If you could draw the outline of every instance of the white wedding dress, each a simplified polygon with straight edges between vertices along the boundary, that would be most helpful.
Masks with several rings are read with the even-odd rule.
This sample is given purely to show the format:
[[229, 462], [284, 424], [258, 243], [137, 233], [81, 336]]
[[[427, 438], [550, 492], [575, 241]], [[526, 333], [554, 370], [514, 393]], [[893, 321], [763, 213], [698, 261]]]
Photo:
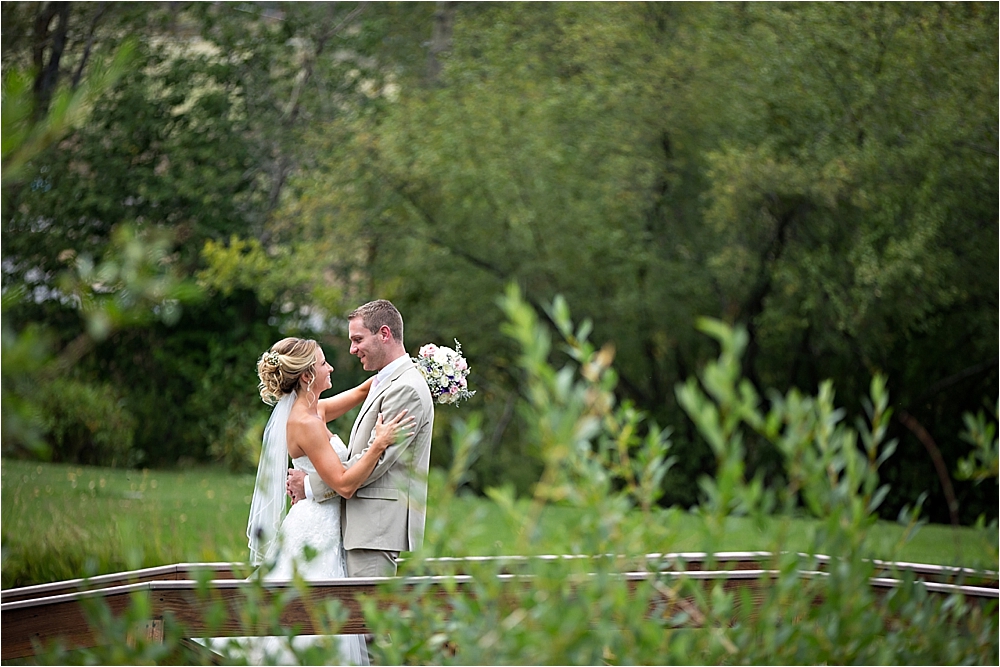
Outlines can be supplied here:
[[[271, 545], [265, 558], [266, 562], [274, 564], [265, 579], [291, 579], [295, 567], [305, 580], [340, 578], [347, 577], [341, 529], [341, 501], [335, 500], [319, 503], [307, 499], [292, 505], [280, 527], [277, 538]], [[309, 474], [315, 472], [315, 467], [306, 455], [291, 460], [293, 468]], [[348, 460], [348, 450], [339, 437], [334, 435], [330, 440], [331, 446], [342, 461]], [[308, 562], [303, 555], [307, 548], [316, 554]]]
[[[341, 502], [333, 499], [320, 504], [311, 500], [303, 500], [292, 505], [281, 524], [276, 537], [267, 549], [264, 562], [272, 567], [263, 574], [266, 581], [292, 579], [296, 570], [306, 580], [338, 579], [346, 577], [346, 568], [341, 529]], [[280, 637], [240, 637], [229, 640], [220, 638], [208, 640], [207, 644], [216, 650], [228, 645], [229, 654], [243, 654], [249, 664], [297, 664], [297, 660], [288, 647], [288, 640]], [[331, 637], [339, 651], [339, 661], [327, 664], [358, 665], [369, 665], [366, 643], [363, 635], [338, 635]], [[297, 650], [303, 650], [321, 639], [315, 635], [302, 635], [291, 638], [291, 643]], [[293, 468], [309, 473], [315, 472], [315, 467], [306, 455], [292, 460]], [[347, 461], [348, 450], [339, 437], [334, 435], [329, 442], [341, 460]]]

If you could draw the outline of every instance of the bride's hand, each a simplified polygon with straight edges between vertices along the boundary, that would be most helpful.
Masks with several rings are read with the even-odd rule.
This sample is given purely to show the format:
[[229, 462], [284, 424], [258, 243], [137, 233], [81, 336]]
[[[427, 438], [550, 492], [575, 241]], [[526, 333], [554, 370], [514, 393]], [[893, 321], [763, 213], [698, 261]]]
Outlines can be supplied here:
[[401, 436], [405, 437], [411, 434], [415, 422], [415, 418], [406, 416], [407, 410], [404, 409], [393, 419], [387, 422], [383, 422], [383, 414], [379, 412], [375, 427], [375, 437], [370, 447], [375, 450], [380, 455]]

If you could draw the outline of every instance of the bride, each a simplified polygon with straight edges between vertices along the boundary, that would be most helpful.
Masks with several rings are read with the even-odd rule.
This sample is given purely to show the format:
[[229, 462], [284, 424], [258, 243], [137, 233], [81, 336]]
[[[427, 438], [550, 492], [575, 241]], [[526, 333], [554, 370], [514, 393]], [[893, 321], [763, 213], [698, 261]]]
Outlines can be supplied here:
[[[348, 458], [346, 445], [325, 425], [366, 400], [372, 380], [328, 398], [317, 398], [330, 387], [332, 369], [319, 345], [311, 339], [286, 338], [276, 343], [257, 362], [261, 400], [275, 406], [265, 429], [247, 531], [252, 565], [260, 566], [266, 580], [288, 580], [296, 573], [306, 580], [344, 578], [346, 573], [341, 527], [341, 503], [299, 501], [286, 513], [285, 477], [289, 455], [295, 468], [309, 472], [315, 471], [340, 495], [349, 499], [371, 473], [385, 449], [413, 427], [413, 418], [405, 418], [405, 410], [386, 423], [380, 414], [375, 430], [377, 436], [361, 458], [348, 469], [342, 463]], [[294, 661], [285, 641], [277, 637], [258, 638], [240, 638], [236, 643], [246, 649], [250, 663], [277, 660], [279, 665]], [[343, 664], [368, 664], [365, 641], [362, 635], [338, 635], [336, 639]], [[315, 636], [294, 637], [291, 644], [299, 650], [317, 641]]]

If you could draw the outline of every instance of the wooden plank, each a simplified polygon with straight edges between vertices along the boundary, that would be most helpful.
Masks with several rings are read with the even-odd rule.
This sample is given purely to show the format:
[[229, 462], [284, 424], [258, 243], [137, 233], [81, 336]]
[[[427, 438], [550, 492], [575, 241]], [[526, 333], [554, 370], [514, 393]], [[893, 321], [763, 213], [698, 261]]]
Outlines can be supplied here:
[[[591, 560], [611, 557], [632, 563], [632, 569], [639, 570], [675, 571], [679, 570], [692, 571], [704, 569], [711, 560], [714, 570], [737, 569], [760, 569], [775, 556], [771, 552], [751, 551], [747, 552], [719, 552], [712, 555], [702, 552], [651, 553], [636, 557], [575, 555], [443, 557], [427, 559], [420, 564], [421, 571], [436, 574], [466, 574], [477, 565], [488, 564], [499, 565], [501, 572], [517, 572], [530, 562], [565, 560]], [[183, 563], [11, 589], [0, 590], [0, 602], [10, 602], [149, 581], [198, 579], [200, 575], [209, 575], [213, 580], [242, 578], [251, 569], [246, 563]], [[914, 563], [873, 560], [878, 575], [890, 576], [894, 573], [913, 572], [917, 578], [945, 583], [970, 583], [980, 586], [996, 586], [998, 577], [995, 571]], [[829, 556], [798, 554], [814, 561], [820, 570], [824, 570], [832, 560]], [[404, 570], [406, 560], [402, 558], [401, 563]]]
[[[244, 622], [248, 595], [256, 592], [262, 596], [261, 603], [270, 603], [275, 596], [292, 594], [292, 598], [282, 611], [279, 624], [300, 634], [324, 634], [326, 629], [314, 625], [314, 612], [329, 600], [336, 600], [346, 608], [349, 617], [339, 634], [368, 633], [358, 599], [375, 593], [377, 587], [390, 580], [383, 578], [312, 581], [303, 592], [289, 582], [266, 581], [261, 588], [242, 580], [217, 580], [206, 583], [184, 580], [153, 581], [92, 591], [10, 602], [2, 604], [3, 660], [34, 654], [34, 642], [46, 643], [58, 639], [68, 647], [94, 646], [96, 640], [87, 623], [83, 606], [90, 600], [103, 600], [115, 615], [123, 613], [135, 595], [147, 596], [154, 622], [168, 620], [181, 626], [186, 637], [254, 636], [268, 631]], [[697, 612], [693, 598], [673, 594], [672, 582], [691, 580], [711, 584], [721, 581], [725, 590], [750, 589], [753, 604], [759, 604], [769, 580], [777, 576], [777, 571], [760, 569], [740, 569], [724, 571], [693, 571], [681, 573], [634, 572], [621, 574], [633, 593], [641, 582], [651, 581], [659, 594], [650, 612], [668, 616], [680, 609]], [[446, 602], [452, 589], [462, 595], [474, 581], [469, 575], [404, 577], [400, 581], [404, 592], [419, 586]], [[974, 599], [997, 599], [997, 589], [930, 582], [925, 585], [930, 592], [944, 594], [957, 592]], [[530, 586], [533, 578], [527, 575], [500, 574], [497, 578], [503, 586]], [[209, 626], [205, 621], [213, 605], [220, 605], [223, 611], [221, 624]], [[873, 588], [882, 589], [900, 585], [899, 579], [877, 578], [872, 580]], [[823, 572], [800, 572], [803, 577], [828, 576]], [[691, 625], [698, 625], [698, 613], [691, 613]], [[592, 575], [577, 577], [578, 586]], [[207, 587], [209, 595], [198, 594]]]
[[[58, 639], [69, 648], [94, 646], [98, 642], [89, 625], [85, 611], [85, 600], [78, 594], [42, 598], [40, 604], [33, 600], [9, 603], [4, 603], [0, 618], [2, 622], [2, 641], [0, 651], [4, 660], [35, 655], [35, 644], [48, 644]], [[98, 594], [113, 615], [120, 616], [127, 610], [132, 601], [130, 594], [113, 594], [111, 589], [102, 589]]]
[[177, 580], [191, 580], [198, 579], [200, 575], [206, 575], [211, 579], [237, 578], [240, 571], [248, 571], [249, 567], [242, 563], [181, 563], [97, 576], [8, 589], [0, 590], [0, 602], [4, 603], [36, 598], [53, 596], [150, 581]]
[[[291, 593], [293, 597], [283, 608], [280, 618], [280, 625], [285, 628], [295, 628], [299, 634], [323, 634], [324, 628], [314, 626], [314, 613], [327, 602], [335, 600], [346, 608], [349, 618], [338, 632], [342, 634], [363, 634], [368, 632], [358, 599], [373, 594], [379, 584], [387, 580], [380, 578], [358, 578], [320, 581], [311, 581], [305, 591], [301, 591], [289, 582], [267, 582], [261, 589], [255, 589], [253, 584], [241, 581], [225, 581], [213, 582], [208, 596], [199, 595], [196, 587], [187, 582], [157, 582], [152, 585], [151, 605], [157, 616], [169, 616], [184, 629], [185, 636], [194, 638], [213, 637], [252, 636], [264, 633], [267, 628], [246, 624], [244, 609], [250, 592], [261, 593], [260, 604], [271, 604], [276, 597]], [[225, 610], [224, 620], [220, 624], [208, 625], [205, 621], [211, 608], [220, 604]]]
[[[347, 609], [350, 618], [338, 632], [342, 634], [368, 633], [358, 598], [373, 594], [379, 584], [389, 580], [382, 578], [354, 578], [310, 582], [303, 595], [291, 582], [266, 582], [260, 590], [253, 583], [242, 580], [219, 580], [206, 583], [176, 580], [154, 581], [63, 595], [23, 600], [2, 604], [2, 646], [0, 652], [4, 660], [34, 655], [36, 643], [45, 644], [59, 639], [68, 649], [95, 646], [98, 639], [90, 629], [85, 612], [87, 602], [102, 599], [114, 615], [119, 616], [126, 611], [134, 596], [146, 596], [155, 622], [169, 619], [184, 629], [185, 636], [193, 638], [210, 637], [251, 636], [263, 633], [266, 629], [243, 622], [249, 593], [256, 591], [262, 593], [261, 604], [268, 604], [277, 596], [292, 593], [294, 598], [284, 606], [279, 620], [281, 627], [294, 628], [301, 634], [322, 634], [326, 628], [314, 626], [315, 611], [328, 601], [337, 600]], [[432, 594], [446, 596], [448, 591], [441, 585], [443, 578], [417, 578], [403, 584], [407, 586], [431, 585]], [[215, 625], [207, 625], [208, 611], [219, 604], [224, 611], [222, 623]], [[472, 580], [466, 576], [464, 581], [454, 581], [459, 589]], [[207, 586], [209, 593], [207, 597], [198, 593]]]
[[[584, 555], [568, 555], [449, 557], [426, 559], [425, 571], [435, 570], [439, 573], [463, 574], [468, 572], [470, 567], [479, 564], [499, 564], [502, 572], [516, 572], [531, 561], [590, 560], [609, 558], [630, 562], [635, 570], [678, 571], [695, 571], [705, 569], [720, 570], [759, 569], [769, 564], [775, 557], [774, 552], [758, 551], [735, 551], [710, 554], [703, 552], [685, 552], [651, 553], [636, 557], [629, 557], [611, 554], [602, 556]], [[889, 576], [911, 571], [917, 579], [945, 583], [968, 583], [978, 586], [997, 587], [998, 573], [992, 570], [977, 570], [969, 568], [905, 562], [894, 562], [875, 559], [865, 560], [875, 565], [876, 574]], [[799, 552], [798, 556], [808, 561], [813, 561], [819, 571], [824, 571], [835, 559], [822, 554], [811, 555]]]
[[894, 562], [875, 559], [871, 561], [876, 565], [877, 573], [889, 576], [899, 573], [911, 572], [919, 579], [932, 582], [958, 584], [967, 583], [974, 586], [991, 587], [998, 587], [998, 571], [986, 570], [976, 570], [971, 568], [906, 562]]
[[[115, 615], [123, 614], [135, 595], [146, 595], [152, 612], [152, 634], [162, 636], [164, 618], [183, 626], [188, 637], [249, 636], [266, 629], [249, 627], [241, 620], [254, 584], [234, 577], [241, 565], [229, 563], [173, 565], [5, 591], [2, 606], [3, 660], [31, 655], [35, 650], [33, 642], [50, 642], [57, 638], [69, 647], [93, 646], [97, 640], [87, 625], [84, 607], [89, 600], [102, 599]], [[633, 592], [640, 581], [652, 580], [660, 595], [658, 614], [681, 608], [697, 612], [692, 599], [672, 599], [671, 582], [681, 578], [710, 582], [722, 581], [725, 589], [749, 588], [755, 605], [765, 593], [761, 586], [776, 573], [760, 566], [774, 556], [766, 552], [725, 552], [712, 555], [693, 553], [648, 554], [628, 562], [641, 564], [646, 570], [622, 574]], [[303, 634], [322, 634], [326, 629], [314, 627], [312, 612], [330, 599], [339, 601], [349, 614], [341, 633], [368, 633], [358, 599], [371, 595], [385, 579], [339, 579], [313, 582], [301, 593], [290, 582], [266, 581], [261, 592], [266, 603], [276, 595], [293, 594], [280, 619], [281, 625]], [[911, 571], [918, 577], [936, 580], [925, 583], [928, 592], [944, 594], [959, 593], [972, 600], [997, 600], [996, 577], [987, 587], [947, 583], [969, 579], [971, 574], [988, 579], [990, 574], [963, 569], [907, 563], [901, 564], [877, 562], [879, 574], [889, 571]], [[496, 575], [504, 585], [530, 585], [531, 575], [514, 574], [529, 562], [606, 558], [615, 556], [542, 555], [534, 556], [439, 558], [421, 564], [439, 569], [469, 571], [482, 564], [498, 565], [502, 574]], [[403, 576], [404, 590], [423, 585], [430, 594], [448, 598], [448, 585], [462, 592], [473, 580], [465, 574]], [[221, 604], [223, 622], [217, 627], [207, 627], [204, 621], [211, 606]], [[810, 560], [823, 569], [800, 572], [803, 577], [826, 576], [824, 569], [832, 560], [821, 555]], [[875, 577], [870, 581], [876, 590], [886, 590], [902, 582], [891, 577]], [[191, 579], [192, 575], [222, 576], [202, 585]], [[210, 597], [199, 596], [198, 589], [208, 587]], [[710, 564], [720, 569], [704, 570]]]

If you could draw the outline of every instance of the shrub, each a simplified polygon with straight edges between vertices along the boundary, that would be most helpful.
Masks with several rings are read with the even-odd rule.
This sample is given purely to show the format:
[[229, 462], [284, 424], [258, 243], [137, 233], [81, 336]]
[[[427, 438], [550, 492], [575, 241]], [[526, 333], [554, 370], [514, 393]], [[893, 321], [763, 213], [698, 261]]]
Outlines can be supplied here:
[[135, 419], [124, 407], [122, 398], [111, 385], [88, 383], [72, 379], [44, 382], [38, 389], [37, 403], [46, 440], [50, 446], [53, 461], [110, 466], [132, 466], [141, 462], [133, 446], [135, 431]]
[[[955, 596], [934, 596], [910, 577], [888, 594], [878, 596], [869, 582], [874, 570], [866, 542], [886, 486], [879, 484], [878, 469], [893, 448], [885, 437], [890, 408], [883, 380], [873, 379], [865, 418], [848, 427], [845, 411], [834, 406], [833, 387], [825, 383], [817, 396], [771, 394], [767, 406], [738, 371], [746, 334], [707, 320], [700, 326], [721, 344], [721, 356], [676, 391], [681, 404], [716, 456], [717, 475], [700, 479], [703, 552], [713, 553], [731, 515], [749, 516], [773, 535], [771, 573], [757, 579], [755, 592], [650, 569], [647, 577], [631, 585], [623, 575], [646, 563], [638, 549], [647, 524], [623, 520], [633, 513], [649, 513], [661, 491], [659, 482], [671, 465], [669, 434], [627, 404], [615, 405], [611, 346], [595, 349], [587, 340], [588, 322], [574, 330], [564, 303], [557, 299], [548, 315], [558, 326], [571, 362], [557, 370], [550, 365], [551, 338], [515, 288], [501, 301], [508, 318], [507, 332], [521, 347], [523, 409], [545, 466], [529, 504], [516, 502], [513, 489], [492, 489], [489, 495], [522, 527], [517, 553], [534, 555], [542, 508], [553, 503], [573, 506], [581, 520], [565, 527], [563, 553], [589, 555], [593, 558], [522, 561], [516, 571], [527, 576], [524, 586], [501, 586], [499, 573], [512, 565], [487, 560], [472, 566], [468, 587], [446, 586], [444, 594], [427, 595], [427, 586], [407, 590], [399, 578], [388, 583], [376, 598], [363, 601], [365, 617], [376, 636], [370, 647], [377, 664], [996, 664], [1000, 656], [995, 600], [978, 608]], [[428, 502], [434, 508], [423, 550], [407, 561], [401, 574], [433, 573], [426, 556], [463, 554], [463, 536], [477, 517], [450, 510], [483, 438], [475, 418], [454, 424], [453, 466]], [[768, 440], [781, 452], [787, 484], [777, 489], [745, 476], [744, 440], [751, 432]], [[787, 518], [810, 513], [821, 521], [805, 554], [786, 549]], [[114, 647], [87, 652], [86, 660], [107, 662], [149, 657], [149, 653], [123, 656], [120, 641]], [[245, 604], [247, 620], [275, 618], [274, 608], [254, 599]], [[335, 630], [339, 620], [337, 608], [316, 611]], [[832, 556], [825, 575], [813, 575], [820, 553]], [[913, 510], [899, 517], [912, 531], [920, 527]], [[221, 661], [240, 661], [240, 656], [224, 651]]]
[[[587, 323], [574, 332], [565, 305], [557, 299], [549, 315], [558, 325], [573, 363], [557, 371], [548, 364], [551, 341], [530, 307], [512, 289], [502, 303], [510, 321], [507, 331], [520, 343], [526, 416], [546, 464], [529, 509], [521, 510], [510, 492], [493, 490], [492, 495], [523, 527], [521, 553], [530, 554], [539, 508], [546, 503], [569, 503], [583, 510], [585, 519], [566, 529], [565, 553], [625, 555], [626, 559], [527, 561], [520, 572], [530, 576], [530, 586], [501, 588], [497, 583], [499, 564], [481, 564], [469, 591], [436, 598], [389, 585], [383, 601], [387, 610], [367, 600], [366, 616], [376, 630], [375, 659], [386, 664], [887, 664], [996, 664], [998, 657], [996, 603], [966, 607], [958, 597], [931, 596], [911, 578], [883, 598], [868, 583], [874, 572], [865, 543], [887, 489], [878, 482], [878, 468], [894, 448], [884, 437], [890, 412], [883, 379], [873, 379], [866, 419], [847, 427], [843, 410], [834, 407], [832, 386], [824, 384], [818, 396], [772, 395], [768, 411], [750, 383], [740, 377], [740, 358], [747, 334], [707, 320], [700, 326], [721, 344], [721, 356], [678, 390], [678, 399], [716, 456], [717, 474], [699, 480], [703, 495], [696, 511], [703, 520], [703, 551], [713, 553], [731, 515], [743, 515], [775, 528], [771, 567], [777, 576], [761, 576], [755, 593], [730, 591], [722, 584], [660, 574], [631, 588], [621, 575], [636, 567], [635, 535], [624, 529], [623, 515], [642, 511], [657, 499], [657, 479], [669, 467], [667, 434], [628, 406], [614, 406], [610, 346], [597, 351], [586, 340]], [[760, 479], [745, 480], [744, 440], [751, 431], [768, 439], [781, 451], [788, 485], [769, 489]], [[807, 554], [786, 549], [782, 520], [804, 512], [822, 519]], [[448, 515], [449, 492], [431, 501], [445, 517], [427, 548], [445, 542], [457, 549], [470, 518]], [[834, 557], [826, 576], [809, 576], [820, 553]], [[900, 517], [912, 529], [919, 527], [913, 511]], [[452, 470], [451, 494], [462, 473]]]
[[246, 407], [235, 402], [228, 408], [221, 433], [213, 439], [208, 449], [208, 454], [234, 472], [251, 472], [255, 471], [260, 452], [264, 429], [269, 414], [258, 411], [256, 416], [252, 415]]

